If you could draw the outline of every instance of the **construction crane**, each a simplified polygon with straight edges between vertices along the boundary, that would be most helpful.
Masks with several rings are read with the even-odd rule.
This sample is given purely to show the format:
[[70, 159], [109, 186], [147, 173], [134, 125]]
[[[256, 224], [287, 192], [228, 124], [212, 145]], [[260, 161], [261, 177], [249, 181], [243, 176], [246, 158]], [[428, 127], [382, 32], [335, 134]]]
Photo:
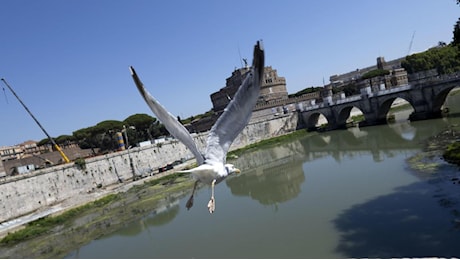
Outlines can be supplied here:
[[45, 134], [51, 142], [54, 148], [59, 152], [65, 163], [69, 163], [70, 161], [68, 158], [57, 143], [54, 140], [46, 131], [43, 127], [31, 112], [28, 108], [22, 101], [19, 97], [11, 87], [6, 81], [3, 77], [2, 79], [1, 79], [3, 82], [18, 100], [25, 109], [34, 120], [41, 129]]
[[411, 50], [415, 34], [416, 31], [414, 31], [412, 35], [408, 51], [407, 56], [410, 55]]

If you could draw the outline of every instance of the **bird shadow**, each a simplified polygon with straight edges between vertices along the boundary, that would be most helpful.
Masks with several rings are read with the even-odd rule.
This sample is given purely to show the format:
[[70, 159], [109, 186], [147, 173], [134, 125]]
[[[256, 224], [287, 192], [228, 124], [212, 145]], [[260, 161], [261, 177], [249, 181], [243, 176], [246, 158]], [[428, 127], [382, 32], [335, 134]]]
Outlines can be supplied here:
[[[341, 213], [333, 222], [341, 235], [336, 251], [347, 257], [353, 258], [436, 257], [460, 257], [460, 226], [459, 222], [460, 216], [458, 191], [460, 191], [460, 185], [449, 182], [443, 182], [439, 181], [420, 182], [397, 188], [394, 193], [388, 194], [350, 208]], [[453, 187], [456, 191], [454, 197], [451, 191]]]

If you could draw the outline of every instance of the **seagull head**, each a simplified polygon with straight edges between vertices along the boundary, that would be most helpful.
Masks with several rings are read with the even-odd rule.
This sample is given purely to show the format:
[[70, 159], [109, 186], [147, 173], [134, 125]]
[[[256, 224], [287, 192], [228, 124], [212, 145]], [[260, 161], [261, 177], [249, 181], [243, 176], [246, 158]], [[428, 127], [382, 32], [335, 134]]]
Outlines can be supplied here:
[[230, 175], [234, 173], [239, 174], [241, 171], [238, 169], [232, 164], [225, 164], [225, 168], [229, 176]]

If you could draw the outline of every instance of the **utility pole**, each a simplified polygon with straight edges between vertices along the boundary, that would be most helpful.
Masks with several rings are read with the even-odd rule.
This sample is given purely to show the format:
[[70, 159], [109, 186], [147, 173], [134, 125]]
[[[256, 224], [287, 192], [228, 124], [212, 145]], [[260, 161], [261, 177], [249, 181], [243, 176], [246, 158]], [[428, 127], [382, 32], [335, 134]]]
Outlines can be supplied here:
[[[128, 151], [128, 155], [131, 169], [133, 176], [133, 181], [135, 181], [136, 177], [135, 170], [132, 158], [131, 159], [129, 148], [129, 143], [127, 133], [127, 129], [125, 125], [123, 125], [123, 130], [126, 141], [126, 146]], [[132, 126], [128, 127], [131, 128], [135, 128]]]
[[13, 94], [18, 100], [25, 109], [37, 124], [45, 134], [51, 142], [56, 150], [59, 152], [65, 163], [69, 163], [70, 161], [66, 155], [64, 153], [60, 147], [46, 131], [43, 127], [31, 112], [28, 108], [22, 101], [19, 97], [11, 87], [6, 81], [3, 77], [2, 79], [3, 83], [8, 87]]

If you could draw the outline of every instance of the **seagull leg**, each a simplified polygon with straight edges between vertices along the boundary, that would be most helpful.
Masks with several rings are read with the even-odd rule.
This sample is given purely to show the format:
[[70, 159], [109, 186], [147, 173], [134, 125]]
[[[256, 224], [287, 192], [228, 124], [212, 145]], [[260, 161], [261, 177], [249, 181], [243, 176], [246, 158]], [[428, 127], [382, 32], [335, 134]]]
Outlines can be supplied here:
[[193, 206], [194, 194], [195, 191], [197, 186], [198, 181], [195, 181], [191, 196], [190, 197], [187, 202], [186, 205], [187, 210], [188, 210]]
[[215, 210], [215, 203], [214, 192], [214, 188], [216, 181], [217, 180], [213, 180], [211, 185], [212, 193], [210, 201], [208, 203], [208, 208], [210, 213], [213, 213]]

